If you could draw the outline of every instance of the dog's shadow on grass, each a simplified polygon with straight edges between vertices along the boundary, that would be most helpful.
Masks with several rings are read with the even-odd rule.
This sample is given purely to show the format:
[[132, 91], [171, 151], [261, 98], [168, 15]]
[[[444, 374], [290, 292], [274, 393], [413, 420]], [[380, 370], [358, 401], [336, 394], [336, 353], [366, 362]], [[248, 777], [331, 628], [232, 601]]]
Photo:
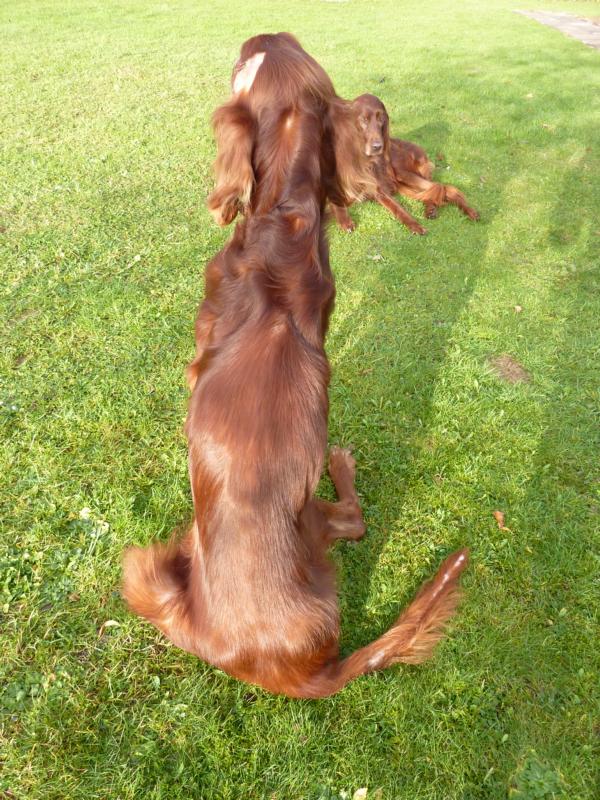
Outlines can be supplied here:
[[[360, 544], [342, 546], [338, 552], [340, 601], [342, 609], [342, 649], [345, 653], [374, 639], [387, 629], [424, 579], [428, 577], [443, 559], [440, 551], [411, 586], [400, 584], [395, 588], [398, 604], [374, 618], [368, 614], [371, 597], [376, 597], [378, 581], [373, 579], [388, 543], [392, 524], [398, 526], [402, 506], [409, 496], [415, 481], [427, 476], [412, 475], [413, 485], [405, 483], [406, 463], [418, 461], [432, 423], [434, 391], [446, 361], [453, 328], [468, 305], [478, 277], [485, 264], [492, 219], [503, 209], [502, 195], [507, 181], [527, 170], [530, 155], [525, 149], [519, 157], [512, 155], [512, 170], [491, 178], [477, 196], [466, 195], [476, 207], [482, 206], [482, 223], [470, 224], [453, 209], [443, 208], [440, 215], [450, 215], [455, 226], [461, 225], [461, 236], [443, 242], [435, 232], [436, 221], [427, 223], [435, 248], [420, 238], [415, 241], [424, 248], [421, 255], [399, 223], [392, 233], [392, 239], [372, 236], [373, 244], [384, 253], [397, 249], [398, 259], [382, 262], [384, 267], [366, 261], [364, 268], [372, 271], [364, 289], [359, 319], [351, 313], [335, 333], [336, 342], [352, 342], [344, 347], [343, 358], [352, 368], [340, 366], [340, 381], [333, 381], [330, 442], [357, 440], [358, 485], [369, 530]], [[572, 270], [580, 286], [591, 283], [592, 229], [591, 199], [582, 199], [589, 212], [564, 199], [580, 195], [581, 165], [567, 170], [554, 209], [549, 218], [548, 246], [567, 246], [586, 234], [589, 239], [583, 259], [584, 266]], [[396, 360], [385, 340], [391, 317], [389, 307], [380, 297], [398, 296], [396, 322], [403, 327], [399, 343], [404, 354]], [[562, 425], [563, 410], [559, 403], [548, 411], [549, 429], [559, 429], [540, 450], [545, 453], [551, 442], [567, 436], [568, 420]], [[421, 143], [449, 131], [444, 123], [433, 123], [400, 136]], [[339, 413], [339, 404], [357, 403], [351, 414], [367, 422], [348, 433], [343, 428], [350, 415], [343, 408]], [[400, 409], [403, 416], [402, 425], [396, 426], [377, 409], [393, 410], [401, 397]], [[361, 393], [348, 398], [345, 387], [351, 382], [353, 368], [356, 380], [366, 383]], [[469, 543], [468, 538], [446, 543], [447, 551]], [[463, 247], [480, 255], [462, 261]], [[335, 267], [335, 243], [332, 243], [332, 261]], [[422, 291], [415, 291], [414, 282], [421, 283]], [[432, 313], [443, 315], [443, 319], [435, 320]], [[369, 292], [378, 300], [372, 303]], [[541, 473], [545, 456], [541, 457]]]
[[[430, 443], [434, 392], [447, 358], [453, 330], [468, 305], [486, 259], [491, 227], [496, 215], [503, 209], [502, 197], [507, 180], [528, 164], [524, 155], [522, 164], [489, 178], [485, 188], [480, 184], [473, 193], [463, 186], [468, 200], [483, 213], [480, 223], [469, 222], [454, 206], [442, 207], [439, 220], [426, 221], [428, 237], [413, 237], [380, 206], [360, 207], [351, 212], [359, 227], [380, 214], [384, 220], [369, 237], [365, 261], [354, 293], [362, 296], [353, 314], [343, 310], [344, 297], [354, 292], [340, 281], [355, 281], [355, 276], [343, 274], [337, 234], [332, 237], [331, 254], [339, 295], [336, 312], [341, 318], [334, 321], [328, 349], [335, 370], [331, 389], [330, 442], [354, 443], [357, 462], [357, 483], [367, 524], [367, 534], [360, 544], [341, 545], [336, 554], [342, 615], [342, 651], [347, 651], [367, 643], [389, 627], [423, 580], [429, 577], [450, 550], [470, 544], [467, 537], [443, 542], [431, 540], [427, 560], [421, 570], [408, 568], [414, 575], [414, 584], [400, 578], [391, 591], [385, 585], [386, 611], [375, 619], [367, 613], [372, 599], [377, 606], [378, 580], [374, 577], [391, 535], [403, 530], [399, 550], [407, 550], [407, 535], [413, 537], [411, 527], [402, 525], [402, 509], [416, 485], [435, 476], [419, 474], [418, 462]], [[446, 147], [451, 129], [442, 119], [407, 132], [391, 132], [424, 146], [432, 158]], [[427, 525], [413, 522], [421, 527], [414, 543], [421, 564]], [[390, 592], [397, 599], [389, 605]]]
[[447, 122], [440, 119], [436, 119], [409, 131], [398, 130], [393, 132], [395, 137], [412, 142], [424, 148], [428, 154], [430, 160], [434, 162], [440, 160], [439, 155], [443, 153], [450, 135], [450, 128]]
[[[403, 504], [417, 477], [414, 466], [428, 442], [434, 390], [444, 365], [453, 328], [468, 305], [486, 254], [490, 226], [500, 206], [496, 201], [490, 212], [484, 208], [480, 224], [469, 221], [454, 207], [441, 208], [439, 220], [425, 221], [428, 237], [413, 237], [379, 205], [351, 210], [358, 225], [356, 236], [379, 214], [383, 221], [359, 246], [367, 250], [356, 290], [340, 284], [355, 277], [345, 272], [337, 245], [341, 233], [332, 236], [331, 257], [339, 293], [328, 351], [335, 371], [331, 389], [330, 442], [353, 443], [357, 462], [357, 483], [367, 524], [367, 534], [360, 544], [341, 545], [336, 554], [342, 615], [343, 652], [371, 641], [392, 623], [404, 603], [411, 598], [421, 580], [427, 578], [449, 550], [469, 544], [466, 540], [437, 543], [435, 556], [411, 586], [400, 581], [392, 589], [396, 602], [383, 619], [378, 613], [376, 622], [366, 611], [372, 595], [376, 599], [377, 585], [374, 575], [394, 528], [397, 532]], [[446, 145], [447, 125], [433, 123], [425, 138], [422, 128], [409, 134], [411, 142], [441, 137], [440, 149]], [[360, 293], [361, 299], [352, 313], [344, 308], [345, 298]], [[503, 193], [503, 181], [497, 180], [491, 189], [496, 198]], [[476, 208], [483, 195], [472, 196], [466, 191], [467, 197]], [[424, 213], [413, 204], [410, 208], [421, 219]], [[466, 241], [469, 256], [463, 256]]]

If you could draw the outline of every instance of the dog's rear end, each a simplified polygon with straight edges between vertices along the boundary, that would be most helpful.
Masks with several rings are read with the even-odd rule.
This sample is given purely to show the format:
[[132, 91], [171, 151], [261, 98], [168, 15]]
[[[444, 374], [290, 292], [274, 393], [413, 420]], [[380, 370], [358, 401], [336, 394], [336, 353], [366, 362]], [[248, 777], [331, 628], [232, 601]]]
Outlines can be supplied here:
[[414, 143], [397, 139], [390, 139], [390, 160], [396, 183], [396, 192], [424, 203], [426, 217], [430, 219], [436, 217], [438, 208], [447, 204], [454, 204], [467, 216], [473, 220], [479, 220], [479, 213], [469, 206], [463, 193], [453, 186], [432, 181], [433, 170], [434, 166], [423, 149]]
[[394, 174], [398, 171], [403, 171], [416, 174], [427, 180], [431, 180], [433, 172], [434, 165], [430, 160], [425, 150], [416, 144], [405, 140], [390, 138], [390, 157]]

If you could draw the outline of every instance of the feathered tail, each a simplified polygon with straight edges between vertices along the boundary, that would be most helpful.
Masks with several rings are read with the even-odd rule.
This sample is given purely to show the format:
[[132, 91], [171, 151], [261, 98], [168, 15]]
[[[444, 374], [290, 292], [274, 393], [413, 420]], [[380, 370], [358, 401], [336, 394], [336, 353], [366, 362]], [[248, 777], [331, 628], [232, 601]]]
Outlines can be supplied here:
[[[334, 694], [360, 675], [384, 669], [396, 663], [418, 664], [430, 657], [437, 642], [442, 638], [446, 624], [453, 614], [460, 596], [458, 580], [468, 561], [468, 550], [464, 549], [452, 554], [445, 560], [432, 580], [424, 584], [411, 604], [401, 615], [393, 627], [375, 641], [341, 661], [330, 662], [307, 678], [292, 677], [306, 674], [307, 663], [289, 664], [289, 682], [285, 681], [285, 688], [276, 688], [263, 681], [262, 673], [246, 676], [246, 680], [261, 684], [275, 692], [282, 691], [289, 696], [303, 698], [321, 698]], [[203, 658], [207, 656], [200, 651], [194, 604], [195, 592], [190, 590], [192, 566], [189, 535], [180, 541], [173, 539], [168, 545], [156, 543], [146, 548], [130, 547], [124, 555], [122, 595], [132, 610], [152, 622], [176, 645]]]
[[411, 604], [400, 616], [394, 626], [378, 639], [340, 662], [328, 665], [303, 685], [298, 692], [299, 697], [316, 698], [328, 696], [338, 691], [358, 676], [385, 668], [399, 662], [411, 664], [421, 663], [430, 657], [436, 644], [444, 636], [444, 628], [454, 612], [460, 596], [458, 580], [468, 561], [469, 550], [463, 549], [453, 553], [445, 560], [432, 580], [424, 584]]
[[132, 611], [150, 621], [178, 646], [191, 652], [197, 652], [195, 646], [193, 607], [187, 590], [190, 582], [192, 560], [189, 553], [190, 535], [193, 529], [181, 540], [175, 535], [168, 544], [154, 543], [147, 547], [129, 547], [123, 556], [123, 580], [121, 593]]

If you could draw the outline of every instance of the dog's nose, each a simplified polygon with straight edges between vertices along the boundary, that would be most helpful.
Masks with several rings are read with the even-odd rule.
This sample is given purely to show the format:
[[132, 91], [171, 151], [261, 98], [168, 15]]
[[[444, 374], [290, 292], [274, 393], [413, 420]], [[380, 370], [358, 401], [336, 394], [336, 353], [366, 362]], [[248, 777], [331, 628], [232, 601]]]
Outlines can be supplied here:
[[380, 141], [375, 141], [371, 143], [371, 147], [372, 151], [377, 153], [381, 151], [383, 147], [383, 143]]

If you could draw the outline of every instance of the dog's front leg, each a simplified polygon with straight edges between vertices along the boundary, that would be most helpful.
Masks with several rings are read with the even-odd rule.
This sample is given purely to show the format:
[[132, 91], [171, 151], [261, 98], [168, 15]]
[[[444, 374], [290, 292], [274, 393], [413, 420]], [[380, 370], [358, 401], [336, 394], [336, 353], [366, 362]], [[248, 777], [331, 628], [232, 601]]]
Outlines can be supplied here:
[[344, 230], [348, 232], [354, 231], [356, 226], [350, 216], [346, 207], [336, 205], [331, 202], [331, 207], [336, 220], [339, 226]]
[[413, 234], [424, 235], [427, 233], [426, 229], [422, 226], [390, 196], [380, 192], [374, 197], [379, 203], [390, 211], [394, 216], [411, 230]]

